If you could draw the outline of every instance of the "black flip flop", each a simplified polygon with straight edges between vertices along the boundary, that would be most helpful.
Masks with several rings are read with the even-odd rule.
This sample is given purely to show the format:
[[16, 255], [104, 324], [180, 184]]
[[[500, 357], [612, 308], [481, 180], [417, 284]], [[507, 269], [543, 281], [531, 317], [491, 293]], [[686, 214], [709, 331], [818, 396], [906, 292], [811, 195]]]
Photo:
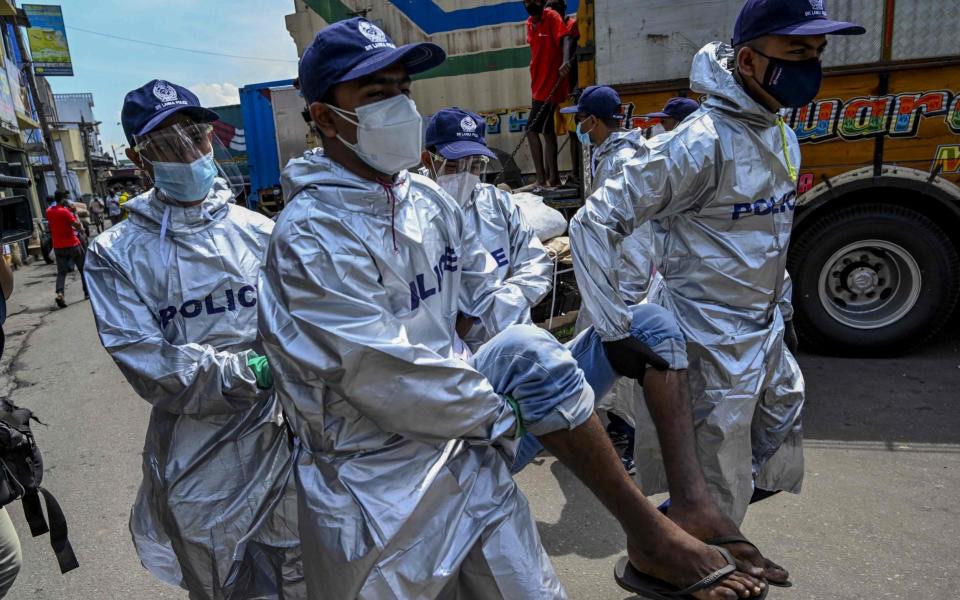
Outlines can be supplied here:
[[[703, 543], [716, 546], [722, 546], [728, 544], [742, 543], [753, 547], [762, 557], [762, 554], [757, 546], [742, 536], [738, 535], [730, 535], [706, 541]], [[768, 585], [784, 588], [789, 588], [793, 586], [792, 582], [788, 581], [782, 582], [777, 582], [765, 580]], [[783, 567], [764, 557], [769, 563], [775, 567], [786, 571]]]
[[[644, 598], [651, 600], [695, 600], [692, 593], [714, 586], [736, 570], [735, 561], [729, 551], [721, 547], [713, 546], [727, 561], [727, 565], [713, 572], [694, 584], [684, 589], [680, 589], [664, 581], [638, 571], [629, 561], [628, 557], [622, 557], [617, 563], [614, 574], [616, 583], [623, 589]], [[767, 595], [769, 588], [765, 586], [761, 594], [755, 600], [763, 600]]]

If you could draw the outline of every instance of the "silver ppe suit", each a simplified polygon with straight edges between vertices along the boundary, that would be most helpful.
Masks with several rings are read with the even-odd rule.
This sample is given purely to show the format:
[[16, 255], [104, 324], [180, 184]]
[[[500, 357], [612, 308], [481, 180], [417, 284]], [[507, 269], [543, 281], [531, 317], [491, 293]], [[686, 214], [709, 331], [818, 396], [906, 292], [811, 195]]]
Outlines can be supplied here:
[[[639, 226], [628, 236], [622, 240], [621, 258], [619, 276], [619, 288], [623, 299], [629, 304], [639, 303], [645, 299], [649, 289], [654, 262], [654, 242], [652, 226], [649, 222]], [[646, 142], [640, 129], [625, 131], [615, 131], [596, 148], [592, 159], [594, 168], [592, 193], [602, 186], [604, 182], [620, 173], [625, 165]]]
[[[645, 301], [652, 279], [651, 273], [654, 265], [654, 244], [652, 223], [644, 223], [637, 227], [632, 233], [621, 240], [618, 266], [619, 288], [622, 299], [628, 304], [637, 304]], [[640, 129], [625, 131], [614, 131], [594, 150], [591, 160], [593, 186], [591, 192], [596, 191], [606, 180], [614, 177], [622, 171], [624, 165], [633, 158], [646, 141]], [[598, 398], [597, 409], [612, 411], [632, 426], [634, 422], [634, 405], [642, 399], [642, 387], [630, 378], [620, 378], [610, 392]], [[593, 321], [589, 313], [589, 305], [584, 303], [578, 316], [576, 328], [579, 333], [588, 328]]]
[[[733, 50], [725, 44], [711, 43], [699, 51], [692, 64], [691, 88], [708, 99], [674, 131], [649, 141], [615, 178], [607, 180], [573, 219], [570, 230], [575, 267], [580, 289], [602, 339], [615, 340], [628, 336], [630, 315], [618, 291], [618, 243], [643, 223], [653, 222], [661, 255], [657, 258], [662, 285], [655, 286], [648, 299], [673, 311], [688, 342], [689, 380], [700, 460], [708, 485], [723, 511], [738, 523], [743, 519], [754, 486], [799, 492], [804, 471], [799, 420], [804, 398], [802, 374], [784, 343], [784, 310], [789, 310], [784, 275], [796, 196], [795, 177], [801, 158], [795, 135], [780, 118], [751, 99], [735, 79], [728, 66]], [[649, 493], [667, 490], [653, 426], [638, 407], [637, 461], [642, 488]]]
[[247, 360], [257, 346], [257, 275], [273, 225], [269, 219], [233, 204], [233, 196], [223, 179], [217, 179], [204, 202], [192, 208], [166, 201], [152, 189], [125, 204], [130, 218], [100, 235], [90, 245], [84, 272], [100, 339], [136, 393], [153, 405], [143, 452], [143, 480], [131, 514], [130, 527], [141, 563], [160, 580], [189, 589], [191, 599], [305, 598], [299, 562], [295, 491], [290, 473], [290, 450], [278, 403], [271, 392], [258, 389]]
[[[533, 229], [527, 224], [520, 210], [513, 202], [509, 193], [492, 185], [481, 183], [476, 186], [463, 209], [465, 226], [472, 228], [473, 234], [495, 262], [496, 268], [493, 275], [496, 285], [505, 288], [498, 292], [502, 304], [506, 306], [506, 299], [511, 298], [515, 301], [506, 307], [510, 314], [497, 319], [497, 323], [510, 323], [516, 313], [516, 307], [528, 307], [520, 322], [531, 323], [529, 309], [536, 305], [549, 291], [552, 284], [553, 264]], [[481, 319], [463, 339], [475, 351], [484, 342], [488, 341], [498, 331], [487, 327]]]
[[403, 171], [392, 186], [360, 178], [316, 151], [288, 162], [281, 182], [288, 201], [274, 231], [260, 278], [260, 330], [286, 416], [299, 440], [295, 466], [307, 586], [311, 598], [385, 599], [390, 598], [563, 598], [563, 590], [542, 547], [526, 500], [510, 476], [507, 459], [494, 443], [515, 434], [516, 414], [486, 378], [452, 353], [457, 310], [464, 309], [499, 331], [522, 321], [528, 308], [509, 289], [493, 286], [493, 259], [471, 235], [460, 209], [434, 182]]

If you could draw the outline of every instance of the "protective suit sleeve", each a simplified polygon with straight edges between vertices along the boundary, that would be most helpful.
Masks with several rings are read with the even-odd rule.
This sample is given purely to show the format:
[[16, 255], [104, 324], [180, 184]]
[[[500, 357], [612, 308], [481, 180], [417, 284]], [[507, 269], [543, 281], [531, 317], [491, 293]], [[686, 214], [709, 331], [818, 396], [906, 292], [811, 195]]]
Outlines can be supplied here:
[[611, 341], [622, 339], [630, 335], [631, 316], [626, 303], [619, 293], [620, 249], [622, 240], [642, 224], [654, 219], [662, 219], [685, 212], [698, 210], [715, 192], [718, 174], [716, 140], [706, 139], [695, 141], [691, 148], [682, 137], [676, 137], [655, 149], [641, 148], [634, 159], [625, 164], [621, 172], [603, 183], [571, 220], [570, 235], [575, 272], [584, 303], [602, 340]]
[[792, 321], [794, 312], [792, 304], [792, 280], [788, 272], [784, 270], [784, 280], [783, 285], [778, 303], [782, 316], [784, 322]]
[[483, 246], [472, 227], [462, 226], [462, 282], [460, 296], [460, 308], [466, 314], [479, 318], [488, 332], [499, 332], [514, 324], [532, 324], [530, 310], [549, 290], [552, 277], [552, 264], [544, 249], [533, 233], [526, 225], [515, 206], [510, 207], [511, 228], [510, 243], [512, 274], [501, 282], [495, 273], [497, 266], [493, 259]]
[[[517, 419], [506, 401], [495, 393], [488, 380], [462, 360], [437, 354], [425, 345], [411, 341], [404, 324], [395, 317], [375, 263], [365, 249], [364, 244], [346, 225], [333, 220], [305, 219], [274, 232], [260, 280], [260, 331], [270, 363], [283, 365], [282, 373], [292, 369], [299, 380], [321, 382], [383, 430], [434, 443], [457, 438], [485, 444], [514, 431]], [[317, 240], [331, 240], [323, 246]]]
[[167, 342], [163, 336], [158, 318], [141, 299], [135, 285], [94, 247], [87, 254], [84, 272], [100, 340], [138, 395], [158, 408], [172, 413], [197, 415], [224, 414], [243, 411], [263, 397], [257, 388], [255, 375], [246, 364], [252, 351], [234, 352], [219, 351], [210, 345], [191, 343], [177, 345]]
[[511, 272], [502, 285], [511, 287], [524, 296], [529, 307], [535, 306], [551, 289], [554, 266], [545, 249], [533, 230], [526, 222], [519, 208], [510, 200], [509, 195], [501, 190], [497, 190], [509, 220], [511, 255]]

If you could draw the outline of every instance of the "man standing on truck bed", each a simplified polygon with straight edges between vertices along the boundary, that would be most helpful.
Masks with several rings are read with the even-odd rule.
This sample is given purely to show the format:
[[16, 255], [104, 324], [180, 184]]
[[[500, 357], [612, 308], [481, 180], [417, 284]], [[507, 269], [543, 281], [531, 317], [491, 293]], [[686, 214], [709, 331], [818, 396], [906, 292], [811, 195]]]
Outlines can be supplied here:
[[[798, 365], [784, 344], [785, 324], [793, 313], [784, 292], [784, 273], [794, 209], [800, 152], [796, 137], [776, 113], [783, 107], [802, 107], [814, 99], [822, 79], [820, 56], [826, 46], [826, 34], [861, 34], [866, 30], [854, 24], [829, 20], [820, 0], [747, 0], [734, 28], [733, 46], [717, 42], [706, 45], [694, 58], [690, 79], [692, 91], [708, 95], [701, 108], [674, 131], [650, 141], [619, 173], [592, 196], [570, 224], [574, 261], [580, 288], [596, 327], [605, 340], [617, 340], [629, 334], [630, 312], [618, 292], [619, 241], [650, 220], [664, 242], [658, 266], [665, 283], [652, 293], [651, 300], [674, 311], [688, 341], [689, 378], [700, 461], [711, 491], [726, 514], [737, 522], [743, 521], [749, 502], [778, 490], [799, 492], [803, 476], [800, 418], [804, 398], [803, 381]], [[695, 517], [672, 505], [668, 516], [703, 540], [716, 535]], [[663, 491], [665, 481], [663, 477], [641, 477], [643, 490]], [[784, 583], [787, 573], [767, 566], [769, 583]]]
[[[557, 105], [565, 100], [569, 94], [568, 77], [573, 64], [576, 43], [562, 16], [555, 11], [545, 7], [546, 0], [524, 0], [524, 5], [529, 15], [526, 24], [527, 40], [531, 50], [530, 68], [532, 100], [531, 109], [527, 126], [527, 137], [536, 172], [538, 188], [534, 188], [534, 193], [539, 193], [544, 188], [551, 189], [560, 185], [557, 151], [557, 139], [554, 123], [554, 115]], [[544, 135], [541, 145], [540, 134]]]

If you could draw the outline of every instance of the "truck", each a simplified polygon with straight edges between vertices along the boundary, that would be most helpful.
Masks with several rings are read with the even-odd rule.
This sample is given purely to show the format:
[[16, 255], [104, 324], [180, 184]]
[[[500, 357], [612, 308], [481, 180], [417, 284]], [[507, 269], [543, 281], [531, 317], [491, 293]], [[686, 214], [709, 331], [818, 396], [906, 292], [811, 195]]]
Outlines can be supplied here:
[[[831, 18], [860, 23], [868, 30], [864, 36], [831, 36], [824, 58], [825, 77], [818, 97], [806, 107], [785, 111], [785, 121], [796, 131], [802, 152], [793, 232], [788, 260], [798, 332], [807, 348], [830, 354], [887, 355], [902, 353], [928, 340], [951, 319], [960, 290], [960, 41], [948, 28], [960, 18], [960, 5], [936, 0], [872, 0], [829, 3]], [[687, 80], [692, 55], [709, 41], [729, 40], [742, 0], [644, 0], [640, 15], [633, 0], [583, 0], [579, 7], [581, 82], [611, 85], [619, 91], [630, 126], [643, 128], [654, 124], [637, 116], [659, 110], [671, 96], [691, 96]]]
[[[902, 353], [930, 338], [952, 317], [960, 292], [960, 42], [951, 27], [960, 20], [960, 4], [938, 0], [836, 0], [828, 6], [832, 18], [857, 22], [868, 28], [866, 36], [831, 36], [824, 60], [825, 78], [818, 98], [807, 106], [784, 113], [801, 144], [802, 157], [788, 270], [792, 276], [796, 326], [806, 349], [832, 354], [887, 355]], [[529, 49], [526, 44], [523, 3], [494, 0], [443, 2], [436, 0], [297, 0], [296, 13], [287, 17], [287, 26], [301, 54], [316, 32], [327, 23], [363, 14], [399, 42], [433, 41], [448, 50], [447, 63], [414, 79], [413, 96], [423, 115], [454, 104], [480, 113], [486, 117], [488, 143], [500, 152], [511, 152], [523, 134], [529, 112]], [[581, 36], [577, 55], [580, 85], [609, 84], [619, 91], [628, 127], [650, 128], [657, 123], [639, 116], [660, 109], [669, 97], [692, 96], [687, 82], [692, 57], [707, 42], [729, 39], [743, 0], [570, 0], [567, 9], [576, 12]], [[526, 152], [518, 153], [519, 170], [527, 173]]]
[[272, 215], [282, 209], [282, 195], [280, 185], [280, 174], [282, 169], [291, 158], [302, 155], [304, 151], [317, 145], [317, 140], [302, 114], [305, 103], [292, 78], [246, 85], [240, 89], [241, 109], [246, 150], [246, 158], [249, 177], [248, 208]]

